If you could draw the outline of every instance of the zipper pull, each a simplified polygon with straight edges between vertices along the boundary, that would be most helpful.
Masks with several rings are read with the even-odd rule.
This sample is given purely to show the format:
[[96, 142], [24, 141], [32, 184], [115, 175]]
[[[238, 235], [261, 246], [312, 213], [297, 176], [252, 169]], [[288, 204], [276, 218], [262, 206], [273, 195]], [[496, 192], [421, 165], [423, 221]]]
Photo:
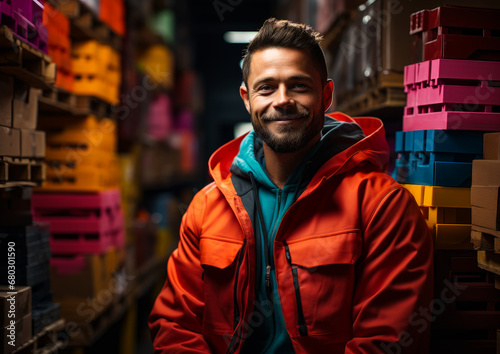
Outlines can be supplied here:
[[271, 270], [271, 266], [269, 265], [266, 266], [266, 271], [265, 280], [267, 292], [269, 295], [271, 292], [271, 287], [270, 280]]

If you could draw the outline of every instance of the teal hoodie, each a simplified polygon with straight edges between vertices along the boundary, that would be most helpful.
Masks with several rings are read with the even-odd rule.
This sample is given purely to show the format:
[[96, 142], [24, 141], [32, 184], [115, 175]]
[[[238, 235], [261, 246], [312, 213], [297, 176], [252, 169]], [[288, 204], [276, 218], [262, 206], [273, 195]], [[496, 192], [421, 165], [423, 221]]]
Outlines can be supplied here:
[[[281, 221], [289, 207], [294, 203], [315, 173], [328, 159], [364, 138], [361, 128], [355, 123], [340, 122], [326, 117], [321, 139], [309, 152], [288, 178], [282, 190], [273, 182], [266, 171], [262, 140], [252, 130], [241, 142], [239, 153], [235, 158], [231, 168], [232, 172], [243, 177], [253, 179], [258, 190], [258, 195], [255, 199], [256, 207], [261, 209], [262, 220], [258, 218], [260, 226], [254, 225], [254, 229], [260, 231], [256, 236], [256, 256], [258, 268], [256, 272], [256, 305], [253, 317], [254, 324], [242, 352], [255, 353], [295, 353], [286, 329], [281, 308], [274, 269], [273, 245], [275, 236]], [[264, 242], [264, 233], [267, 233], [268, 243], [268, 261], [271, 268], [269, 292], [266, 288], [266, 262]]]

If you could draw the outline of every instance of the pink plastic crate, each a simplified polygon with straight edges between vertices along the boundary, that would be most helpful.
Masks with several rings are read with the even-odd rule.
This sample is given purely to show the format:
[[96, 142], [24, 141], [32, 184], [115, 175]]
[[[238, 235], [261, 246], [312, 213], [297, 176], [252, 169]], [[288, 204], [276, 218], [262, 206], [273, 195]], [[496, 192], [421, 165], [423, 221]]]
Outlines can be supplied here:
[[50, 260], [50, 266], [56, 268], [59, 274], [77, 274], [83, 272], [85, 269], [87, 264], [84, 255], [76, 255], [70, 258], [66, 258], [52, 257]]
[[500, 62], [492, 61], [478, 61], [466, 60], [444, 59], [435, 59], [406, 66], [404, 76], [405, 92], [417, 88], [437, 85], [439, 80], [461, 80], [484, 81], [500, 81]]
[[169, 96], [164, 94], [160, 94], [150, 103], [147, 121], [147, 132], [150, 137], [156, 140], [161, 140], [165, 139], [172, 129], [173, 124], [172, 109], [172, 105], [171, 100]]
[[463, 112], [435, 111], [413, 115], [405, 114], [403, 118], [403, 131], [426, 130], [438, 129], [441, 130], [464, 130], [487, 131], [500, 131], [500, 113], [482, 112]]
[[405, 92], [407, 92], [407, 103], [404, 114], [403, 131], [430, 129], [465, 130], [477, 130], [494, 131], [500, 128], [500, 62], [473, 61], [442, 59], [438, 59], [406, 66], [405, 71]]
[[429, 86], [422, 88], [412, 89], [407, 92], [407, 107], [412, 108], [446, 103], [451, 104], [462, 104], [471, 111], [477, 109], [476, 105], [486, 106], [483, 111], [488, 112], [494, 111], [496, 106], [500, 106], [500, 87], [489, 87], [484, 85], [474, 86], [440, 84], [435, 86]]
[[4, 18], [11, 18], [12, 14], [12, 9], [9, 1], [9, 3], [8, 4], [7, 0], [0, 0], [0, 17], [2, 20], [0, 20], [0, 24], [4, 25], [8, 25], [2, 21]]
[[103, 253], [112, 246], [122, 246], [124, 242], [124, 223], [119, 190], [115, 189], [92, 194], [35, 193], [32, 197], [32, 210], [34, 220], [50, 222], [50, 239], [51, 249], [54, 254], [83, 253]]

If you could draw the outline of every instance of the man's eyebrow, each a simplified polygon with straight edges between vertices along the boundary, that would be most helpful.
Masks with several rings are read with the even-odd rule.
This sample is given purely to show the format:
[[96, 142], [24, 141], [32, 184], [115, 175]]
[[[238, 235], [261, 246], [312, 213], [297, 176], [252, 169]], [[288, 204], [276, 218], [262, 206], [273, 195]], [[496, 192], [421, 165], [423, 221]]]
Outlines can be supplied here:
[[291, 77], [286, 81], [307, 81], [312, 82], [313, 80], [314, 79], [310, 76], [306, 75], [296, 75]]
[[[286, 81], [305, 81], [312, 82], [313, 80], [312, 76], [306, 75], [296, 75], [294, 76], [288, 77]], [[275, 81], [277, 79], [271, 76], [270, 77], [266, 77], [261, 79], [257, 81], [253, 84], [253, 87], [257, 87], [263, 83]]]

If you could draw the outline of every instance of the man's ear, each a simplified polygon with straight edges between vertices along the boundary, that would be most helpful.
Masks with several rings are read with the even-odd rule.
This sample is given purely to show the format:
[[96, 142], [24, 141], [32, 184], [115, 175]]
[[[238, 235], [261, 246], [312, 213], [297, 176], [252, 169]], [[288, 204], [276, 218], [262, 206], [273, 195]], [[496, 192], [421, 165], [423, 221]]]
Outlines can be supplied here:
[[333, 100], [334, 85], [332, 79], [328, 79], [326, 84], [323, 90], [323, 98], [324, 102], [325, 112], [329, 109], [332, 104]]
[[244, 102], [246, 108], [249, 113], [251, 114], [249, 99], [249, 95], [248, 90], [245, 84], [243, 82], [242, 85], [240, 87], [240, 95]]

